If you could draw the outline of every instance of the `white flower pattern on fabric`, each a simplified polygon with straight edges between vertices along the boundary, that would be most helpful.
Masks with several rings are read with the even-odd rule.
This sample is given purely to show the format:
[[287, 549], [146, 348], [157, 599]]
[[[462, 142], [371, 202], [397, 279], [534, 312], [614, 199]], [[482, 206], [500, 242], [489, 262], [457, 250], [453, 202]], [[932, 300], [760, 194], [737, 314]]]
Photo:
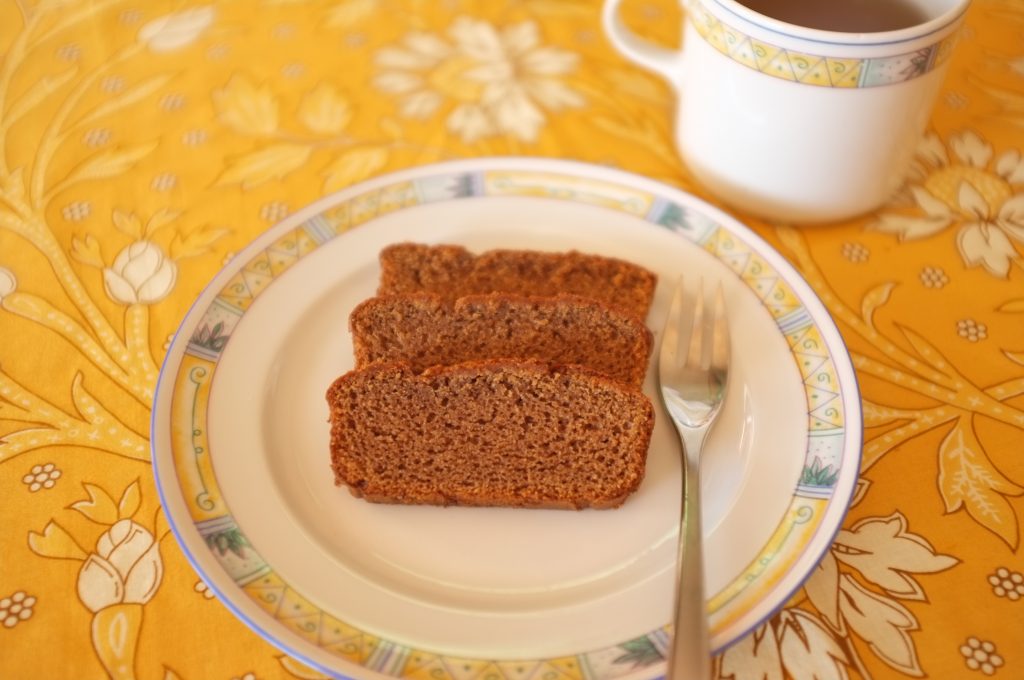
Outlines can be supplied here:
[[11, 595], [0, 599], [0, 622], [7, 628], [12, 628], [19, 623], [27, 620], [33, 615], [33, 608], [37, 600], [35, 597], [27, 595], [24, 591], [17, 591]]
[[72, 62], [78, 61], [81, 57], [81, 49], [77, 44], [69, 43], [58, 48], [56, 53], [59, 58], [65, 61]]
[[136, 23], [142, 19], [142, 13], [139, 9], [127, 9], [122, 11], [119, 16], [119, 21], [124, 25], [130, 25]]
[[869, 249], [861, 243], [847, 242], [841, 246], [841, 252], [844, 258], [854, 263], [862, 263], [868, 261], [870, 254]]
[[187, 101], [186, 98], [182, 93], [176, 92], [164, 95], [159, 101], [159, 106], [161, 110], [168, 112], [180, 110], [184, 107]]
[[160, 192], [167, 192], [173, 189], [177, 186], [177, 176], [172, 173], [160, 173], [154, 177], [151, 183], [151, 189]]
[[207, 134], [205, 130], [201, 129], [192, 129], [183, 133], [181, 139], [182, 143], [187, 146], [199, 146], [205, 143], [207, 139]]
[[1002, 278], [1008, 277], [1011, 264], [1023, 261], [1013, 242], [1024, 244], [1024, 182], [1024, 160], [1019, 149], [1008, 150], [996, 157], [992, 146], [972, 130], [950, 138], [948, 149], [935, 134], [928, 135], [918, 149], [918, 162], [913, 171], [907, 190], [912, 201], [923, 214], [882, 212], [873, 227], [885, 232], [897, 234], [903, 240], [929, 237], [951, 226], [958, 225], [957, 246], [964, 262], [969, 266], [983, 266], [989, 273]]
[[120, 519], [97, 540], [96, 552], [89, 555], [82, 566], [78, 576], [77, 589], [80, 598], [87, 608], [94, 613], [110, 606], [122, 603], [133, 603], [144, 604], [152, 598], [161, 582], [163, 567], [158, 544], [148, 530], [129, 519]]
[[125, 87], [125, 78], [118, 76], [110, 76], [103, 79], [100, 84], [100, 87], [103, 92], [110, 94], [121, 92]]
[[960, 648], [960, 652], [964, 656], [967, 667], [972, 670], [979, 670], [986, 675], [993, 675], [999, 667], [1004, 666], [1004, 660], [996, 651], [995, 645], [989, 641], [982, 641], [975, 637], [970, 637]]
[[259, 212], [260, 217], [264, 220], [271, 223], [275, 223], [287, 216], [290, 212], [290, 206], [286, 203], [279, 201], [275, 201], [266, 203], [261, 206]]
[[64, 206], [61, 211], [63, 218], [68, 221], [77, 222], [88, 218], [91, 214], [92, 207], [90, 201], [75, 201]]
[[1005, 597], [1012, 601], [1017, 601], [1024, 597], [1024, 574], [1016, 571], [1012, 572], [1005, 567], [999, 567], [993, 574], [988, 575], [988, 581], [993, 589], [993, 593], [998, 597]]
[[106, 292], [111, 299], [122, 304], [151, 304], [157, 302], [167, 296], [173, 288], [177, 275], [177, 266], [174, 261], [167, 257], [160, 246], [150, 241], [142, 240], [133, 243], [123, 249], [116, 257], [112, 266], [102, 269]]
[[920, 272], [919, 277], [923, 285], [927, 288], [941, 288], [949, 283], [949, 277], [941, 267], [936, 267], [926, 266]]
[[976, 342], [987, 338], [987, 326], [972, 319], [965, 319], [957, 321], [957, 332], [960, 337], [972, 342]]
[[537, 23], [528, 21], [499, 28], [485, 21], [459, 16], [446, 32], [450, 42], [434, 34], [417, 32], [407, 33], [400, 45], [381, 48], [374, 57], [379, 71], [372, 81], [377, 90], [398, 96], [400, 116], [410, 119], [427, 119], [445, 106], [447, 130], [468, 144], [497, 135], [508, 135], [525, 142], [535, 142], [546, 120], [544, 110], [556, 111], [583, 106], [583, 97], [559, 78], [573, 72], [579, 60], [577, 55], [564, 49], [542, 46]]
[[110, 141], [111, 133], [109, 129], [103, 128], [95, 128], [87, 131], [83, 136], [82, 140], [84, 144], [90, 147], [98, 147], [106, 145]]
[[34, 465], [27, 474], [23, 476], [22, 482], [27, 485], [30, 492], [36, 492], [42, 489], [50, 489], [54, 487], [57, 481], [62, 475], [62, 471], [55, 467], [54, 463], [48, 463], [41, 465]]

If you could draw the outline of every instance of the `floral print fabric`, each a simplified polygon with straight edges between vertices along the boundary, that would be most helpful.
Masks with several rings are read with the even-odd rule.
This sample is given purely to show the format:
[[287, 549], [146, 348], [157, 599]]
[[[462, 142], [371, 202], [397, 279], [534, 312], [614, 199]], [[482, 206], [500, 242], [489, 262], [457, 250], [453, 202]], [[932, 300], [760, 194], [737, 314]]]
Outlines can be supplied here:
[[[597, 1], [241, 0], [168, 2], [9, 0], [0, 2], [0, 498], [4, 521], [0, 523], [0, 677], [163, 678], [321, 678], [255, 636], [198, 579], [167, 530], [149, 469], [148, 420], [161, 359], [183, 314], [214, 272], [264, 229], [325, 194], [389, 171], [441, 160], [502, 154], [555, 157], [620, 167], [714, 200], [693, 180], [672, 149], [672, 94], [666, 84], [615, 54], [602, 34]], [[972, 5], [946, 83], [906, 184], [886, 207], [849, 223], [797, 229], [739, 215], [797, 266], [826, 304], [844, 335], [860, 379], [865, 415], [864, 460], [854, 504], [829, 553], [786, 606], [715, 660], [717, 677], [732, 680], [791, 678], [1019, 677], [1024, 674], [1024, 587], [1020, 524], [1024, 516], [1024, 50], [1024, 5], [1014, 0], [980, 0]], [[670, 0], [627, 0], [622, 11], [629, 26], [669, 46], [679, 41], [680, 9]], [[626, 641], [610, 663], [640, 673], [663, 664], [663, 647]], [[469, 665], [443, 669], [448, 676], [522, 678], [525, 670]], [[588, 678], [586, 668], [554, 662], [543, 670], [553, 678]], [[411, 661], [394, 674], [412, 678], [428, 672]], [[373, 654], [374, 641], [355, 642], [353, 654]]]

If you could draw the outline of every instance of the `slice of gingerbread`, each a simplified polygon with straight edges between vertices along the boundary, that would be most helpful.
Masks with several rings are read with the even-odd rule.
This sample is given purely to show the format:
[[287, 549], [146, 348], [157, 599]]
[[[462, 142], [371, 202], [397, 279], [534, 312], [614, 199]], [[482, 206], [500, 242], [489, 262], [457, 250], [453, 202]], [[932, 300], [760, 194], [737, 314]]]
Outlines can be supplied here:
[[553, 508], [611, 508], [619, 506], [642, 482], [654, 419], [652, 402], [637, 388], [579, 367], [557, 367], [534, 361], [494, 360], [435, 367], [419, 374], [405, 364], [374, 364], [339, 377], [327, 391], [331, 425], [331, 462], [337, 485], [346, 485], [355, 496], [382, 503]]
[[500, 292], [534, 296], [552, 296], [564, 293], [592, 298], [644, 320], [649, 310], [657, 279], [653, 273], [635, 264], [617, 259], [573, 251], [556, 253], [526, 250], [493, 250], [475, 255], [461, 246], [402, 243], [386, 247], [380, 254], [381, 275], [378, 295], [417, 292], [430, 292], [454, 298], [467, 295]]
[[557, 364], [578, 364], [631, 384], [640, 385], [644, 380], [652, 344], [651, 332], [632, 315], [619, 311], [593, 299], [570, 295], [535, 297], [501, 293], [465, 296], [454, 300], [431, 293], [411, 293], [370, 298], [355, 308], [350, 317], [357, 368], [379, 361], [404, 361], [418, 372], [433, 366], [496, 358], [536, 359]]

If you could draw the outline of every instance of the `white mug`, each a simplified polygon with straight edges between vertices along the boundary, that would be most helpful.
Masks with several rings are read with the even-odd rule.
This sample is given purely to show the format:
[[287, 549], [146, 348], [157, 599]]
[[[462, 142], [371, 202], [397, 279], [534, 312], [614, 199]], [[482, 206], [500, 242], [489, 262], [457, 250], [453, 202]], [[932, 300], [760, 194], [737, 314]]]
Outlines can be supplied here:
[[677, 52], [649, 44], [628, 30], [617, 16], [619, 0], [606, 0], [603, 15], [605, 29], [614, 45], [629, 58], [665, 77], [677, 91], [676, 143], [684, 161], [701, 184], [735, 207], [770, 219], [793, 222], [828, 222], [850, 218], [880, 207], [899, 187], [927, 124], [958, 30], [970, 0], [742, 0], [690, 0], [686, 3], [682, 47]]

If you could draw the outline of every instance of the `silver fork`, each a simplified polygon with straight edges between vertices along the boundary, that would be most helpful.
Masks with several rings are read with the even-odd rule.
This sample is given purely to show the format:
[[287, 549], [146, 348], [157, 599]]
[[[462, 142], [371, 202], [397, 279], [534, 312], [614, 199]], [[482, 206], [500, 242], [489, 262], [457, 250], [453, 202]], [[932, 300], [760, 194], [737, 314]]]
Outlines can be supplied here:
[[684, 304], [683, 285], [680, 279], [665, 323], [659, 357], [659, 380], [662, 399], [680, 437], [684, 467], [684, 477], [677, 565], [673, 640], [668, 661], [668, 678], [676, 680], [710, 680], [711, 664], [704, 584], [699, 465], [705, 438], [715, 421], [726, 393], [729, 362], [729, 337], [722, 286], [717, 287], [712, 315], [707, 319], [703, 290], [703, 281], [699, 281], [694, 302]]

